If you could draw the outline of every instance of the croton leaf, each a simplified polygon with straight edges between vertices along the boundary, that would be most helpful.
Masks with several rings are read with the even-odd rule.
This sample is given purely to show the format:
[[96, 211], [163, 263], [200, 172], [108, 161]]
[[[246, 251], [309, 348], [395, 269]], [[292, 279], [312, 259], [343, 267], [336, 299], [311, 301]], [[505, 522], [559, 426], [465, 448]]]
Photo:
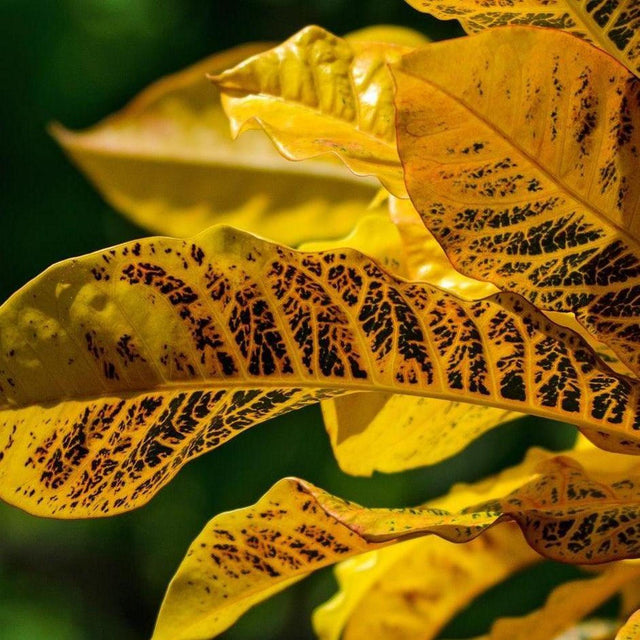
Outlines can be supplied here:
[[337, 154], [356, 174], [376, 176], [394, 195], [406, 195], [396, 148], [393, 97], [393, 81], [387, 65], [409, 51], [410, 47], [383, 42], [364, 42], [358, 38], [351, 41], [337, 37], [321, 28], [313, 26], [304, 29], [281, 45], [267, 52], [254, 56], [212, 79], [222, 92], [223, 105], [230, 120], [234, 135], [248, 128], [263, 128], [283, 155], [296, 161], [330, 153]]
[[67, 517], [105, 515], [142, 505], [190, 459], [220, 445], [255, 423], [307, 404], [352, 391], [385, 391], [472, 402], [575, 423], [591, 440], [610, 450], [640, 452], [640, 383], [611, 371], [575, 333], [554, 324], [516, 294], [502, 293], [477, 301], [464, 301], [428, 284], [404, 281], [384, 271], [375, 261], [351, 249], [304, 254], [227, 227], [214, 227], [191, 240], [150, 238], [59, 263], [11, 297], [0, 309], [0, 498], [34, 513]]
[[629, 619], [626, 623], [620, 630], [616, 636], [615, 640], [636, 640], [640, 639], [640, 611], [636, 611]]
[[546, 640], [557, 637], [566, 630], [618, 593], [626, 585], [640, 576], [640, 564], [636, 562], [614, 564], [595, 577], [573, 581], [561, 585], [552, 592], [544, 606], [530, 614], [519, 618], [505, 618], [497, 620], [489, 633], [478, 640]]
[[572, 313], [590, 333], [610, 346], [633, 372], [640, 372], [640, 244], [640, 216], [636, 215], [640, 193], [640, 182], [635, 178], [640, 166], [639, 81], [611, 57], [583, 41], [558, 31], [510, 27], [448, 42], [434, 44], [405, 56], [394, 71], [397, 85], [398, 144], [409, 194], [425, 224], [442, 244], [457, 270], [523, 295], [541, 309]]
[[481, 536], [465, 544], [455, 545], [435, 536], [431, 536], [408, 541], [353, 557], [337, 565], [336, 572], [340, 590], [331, 600], [315, 610], [313, 617], [314, 628], [320, 640], [364, 640], [372, 638], [394, 638], [406, 640], [432, 640], [451, 619], [481, 593], [518, 571], [542, 559], [523, 540], [519, 529], [513, 524], [503, 523], [487, 531]]
[[636, 0], [510, 0], [506, 2], [502, 0], [406, 0], [413, 7], [441, 19], [458, 19], [467, 33], [473, 33], [488, 28], [509, 25], [533, 25], [542, 27], [562, 29], [593, 43], [615, 57], [637, 74], [640, 70], [640, 11]]
[[[368, 509], [341, 500], [304, 481], [293, 478], [281, 480], [253, 506], [215, 516], [193, 542], [170, 585], [157, 621], [154, 640], [194, 640], [214, 636], [230, 626], [249, 607], [315, 570], [362, 553], [415, 536], [434, 534], [448, 541], [468, 542], [502, 520], [515, 520], [535, 550], [557, 560], [581, 563], [612, 560], [640, 554], [640, 530], [636, 527], [640, 477], [622, 471], [632, 469], [638, 472], [637, 457], [620, 456], [620, 474], [611, 479], [612, 455], [592, 449], [575, 455], [592, 464], [589, 473], [572, 459], [532, 449], [524, 463], [476, 485], [453, 487], [451, 495], [424, 507], [408, 509]], [[615, 575], [628, 568], [621, 564]], [[636, 577], [640, 567], [635, 565]]]
[[218, 91], [206, 79], [206, 72], [218, 72], [266, 49], [267, 45], [251, 44], [212, 56], [187, 69], [153, 84], [121, 111], [86, 131], [73, 132], [54, 124], [51, 129], [53, 135], [109, 202], [138, 224], [154, 232], [181, 237], [191, 236], [216, 223], [225, 223], [292, 246], [310, 239], [337, 238], [348, 233], [375, 192], [373, 185], [358, 179], [338, 162], [315, 161], [297, 164], [284, 160], [263, 133], [254, 131], [234, 142], [230, 137], [228, 120], [223, 112]]

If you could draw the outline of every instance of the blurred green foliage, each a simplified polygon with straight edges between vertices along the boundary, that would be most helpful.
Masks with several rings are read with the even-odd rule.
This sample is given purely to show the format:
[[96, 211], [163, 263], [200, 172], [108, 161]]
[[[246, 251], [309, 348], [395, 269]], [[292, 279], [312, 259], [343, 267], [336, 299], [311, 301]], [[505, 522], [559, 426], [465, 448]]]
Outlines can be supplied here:
[[[455, 23], [439, 23], [414, 11], [401, 0], [241, 0], [1, 0], [0, 9], [2, 60], [2, 173], [0, 232], [0, 295], [3, 300], [32, 277], [57, 260], [144, 235], [105, 204], [46, 134], [46, 124], [55, 119], [74, 129], [90, 125], [121, 106], [148, 83], [216, 51], [250, 40], [282, 40], [307, 24], [317, 23], [339, 34], [379, 22], [409, 25], [439, 39], [461, 33]], [[370, 479], [350, 478], [340, 472], [332, 456], [317, 406], [255, 428], [189, 465], [148, 506], [133, 513], [108, 519], [69, 522], [38, 519], [0, 504], [0, 639], [5, 640], [141, 639], [149, 637], [165, 588], [190, 542], [212, 515], [254, 502], [277, 478], [297, 474], [335, 493], [371, 506], [398, 506], [416, 504], [446, 491], [453, 481], [471, 481], [520, 460], [531, 443], [560, 448], [572, 442], [574, 429], [531, 418], [489, 433], [456, 458], [428, 469]], [[229, 640], [311, 639], [310, 611], [336, 589], [331, 572], [323, 571], [253, 610], [223, 637]], [[551, 585], [577, 574], [577, 569], [547, 565], [536, 569], [535, 580], [520, 576], [517, 584], [496, 589], [447, 630], [447, 637], [463, 637], [484, 632], [495, 615], [521, 613], [543, 601]]]

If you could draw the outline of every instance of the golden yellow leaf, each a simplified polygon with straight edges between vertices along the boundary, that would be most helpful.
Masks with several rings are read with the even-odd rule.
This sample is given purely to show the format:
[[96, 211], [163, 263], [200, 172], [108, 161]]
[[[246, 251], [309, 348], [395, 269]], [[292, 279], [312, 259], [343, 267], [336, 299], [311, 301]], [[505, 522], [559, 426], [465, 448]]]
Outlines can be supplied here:
[[369, 476], [375, 471], [391, 473], [437, 463], [456, 454], [484, 433], [506, 422], [522, 417], [521, 413], [498, 408], [452, 401], [387, 393], [357, 393], [322, 401], [323, 419], [340, 469], [352, 475]]
[[221, 71], [264, 49], [268, 45], [252, 44], [212, 56], [189, 68], [153, 84], [121, 111], [84, 132], [72, 132], [54, 124], [51, 132], [68, 154], [87, 175], [107, 201], [138, 224], [156, 233], [184, 237], [200, 232], [215, 223], [225, 223], [292, 246], [310, 239], [337, 238], [348, 233], [375, 193], [373, 186], [358, 179], [339, 163], [319, 162], [296, 164], [283, 159], [263, 133], [251, 132], [234, 142], [229, 135], [229, 125], [220, 103], [219, 91], [206, 80], [206, 73]]
[[626, 623], [620, 630], [616, 636], [615, 640], [640, 640], [640, 611], [636, 611], [629, 619]]
[[640, 532], [628, 523], [636, 517], [640, 476], [626, 473], [629, 469], [638, 471], [638, 461], [632, 456], [615, 456], [620, 474], [611, 474], [613, 455], [592, 449], [575, 455], [590, 465], [588, 472], [572, 459], [533, 449], [524, 463], [476, 485], [454, 487], [449, 495], [417, 509], [367, 509], [334, 497], [304, 481], [293, 478], [281, 480], [253, 506], [218, 515], [209, 522], [190, 547], [168, 589], [157, 621], [154, 640], [193, 640], [212, 637], [226, 629], [250, 606], [306, 575], [329, 564], [415, 536], [433, 534], [450, 541], [467, 542], [503, 520], [516, 520], [533, 549], [557, 560], [579, 562], [605, 561], [640, 554]]
[[345, 40], [351, 43], [357, 42], [372, 43], [370, 42], [386, 43], [404, 46], [414, 48], [422, 46], [431, 40], [426, 35], [409, 28], [393, 25], [374, 25], [351, 32], [344, 36]]
[[640, 217], [637, 212], [640, 195], [640, 183], [636, 178], [640, 140], [638, 96], [640, 83], [612, 58], [584, 42], [559, 31], [511, 27], [457, 40], [434, 44], [406, 56], [394, 71], [397, 85], [398, 143], [409, 194], [424, 222], [445, 249], [455, 267], [466, 274], [519, 293], [544, 310], [575, 313], [579, 322], [597, 339], [609, 345], [632, 371], [640, 372], [640, 295]]
[[464, 301], [426, 284], [405, 281], [385, 272], [376, 262], [351, 249], [304, 254], [227, 227], [214, 227], [191, 240], [150, 238], [59, 263], [11, 297], [0, 309], [0, 498], [32, 512], [57, 517], [99, 516], [127, 510], [143, 504], [189, 460], [217, 446], [258, 422], [310, 403], [353, 391], [385, 391], [464, 401], [563, 420], [577, 425], [591, 440], [610, 450], [638, 452], [640, 444], [640, 383], [610, 371], [577, 335], [552, 323], [516, 294], [503, 293], [478, 301]]
[[234, 136], [249, 128], [263, 128], [282, 154], [289, 159], [302, 160], [330, 153], [337, 155], [355, 174], [376, 176], [388, 190], [397, 195], [406, 195], [395, 142], [393, 82], [387, 65], [409, 51], [409, 47], [382, 42], [347, 41], [313, 25], [304, 29], [276, 48], [248, 59], [234, 68], [212, 78], [221, 91], [223, 104], [231, 123]]
[[606, 569], [598, 576], [566, 583], [554, 589], [544, 606], [531, 614], [518, 618], [504, 618], [495, 622], [490, 632], [481, 640], [546, 640], [556, 637], [601, 605], [617, 593], [627, 584], [640, 576], [640, 562], [617, 563]]
[[406, 0], [409, 4], [420, 11], [429, 13], [440, 19], [457, 19], [468, 33], [478, 32], [488, 28], [510, 25], [529, 25], [561, 29], [595, 44], [616, 58], [637, 74], [640, 70], [640, 14], [636, 0], [510, 0], [506, 2], [502, 0]]
[[541, 557], [523, 542], [521, 533], [515, 525], [504, 523], [486, 532], [480, 537], [465, 544], [455, 545], [434, 536], [412, 540], [354, 557], [339, 564], [335, 569], [340, 591], [328, 602], [315, 610], [313, 617], [314, 628], [320, 640], [368, 640], [374, 638], [389, 640], [430, 640], [436, 637], [443, 626], [479, 594], [519, 570], [538, 561]]

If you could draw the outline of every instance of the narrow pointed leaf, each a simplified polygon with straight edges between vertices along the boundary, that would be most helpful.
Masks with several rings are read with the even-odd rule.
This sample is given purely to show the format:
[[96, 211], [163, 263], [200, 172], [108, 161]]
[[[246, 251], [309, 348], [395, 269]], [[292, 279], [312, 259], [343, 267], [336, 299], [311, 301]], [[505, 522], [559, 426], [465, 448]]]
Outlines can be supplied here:
[[19, 291], [0, 308], [0, 498], [37, 514], [70, 517], [105, 515], [141, 506], [189, 460], [219, 445], [258, 422], [309, 403], [352, 391], [385, 391], [465, 401], [564, 420], [575, 424], [598, 445], [617, 451], [639, 452], [639, 383], [610, 371], [578, 336], [548, 320], [517, 295], [503, 293], [475, 302], [463, 301], [426, 284], [402, 281], [359, 252], [348, 249], [315, 253], [296, 252], [227, 227], [215, 227], [191, 240], [149, 238], [57, 264]]
[[255, 56], [212, 79], [222, 92], [224, 106], [235, 135], [248, 128], [263, 128], [283, 155], [293, 160], [302, 160], [330, 153], [337, 155], [355, 174], [376, 176], [392, 193], [402, 196], [405, 192], [395, 141], [393, 83], [387, 64], [398, 60], [410, 47], [380, 42], [346, 41], [318, 27], [307, 27], [281, 45], [267, 52]]
[[224, 223], [294, 246], [308, 239], [336, 238], [346, 234], [366, 207], [374, 192], [372, 185], [357, 179], [339, 163], [317, 162], [294, 164], [283, 159], [262, 132], [251, 132], [236, 142], [230, 138], [228, 121], [222, 109], [219, 93], [206, 78], [206, 73], [221, 71], [268, 47], [256, 44], [243, 46], [212, 56], [185, 70], [154, 83], [121, 111], [83, 132], [73, 132], [55, 124], [51, 129], [52, 134], [110, 204], [127, 215], [136, 223], [154, 232], [180, 237], [191, 236], [216, 223]]
[[409, 4], [420, 11], [429, 13], [440, 19], [458, 19], [467, 33], [474, 33], [488, 28], [509, 25], [529, 25], [561, 29], [593, 43], [616, 58], [637, 75], [640, 71], [640, 12], [636, 0], [516, 0], [506, 2], [498, 0], [406, 0]]
[[640, 564], [636, 563], [618, 563], [605, 570], [602, 574], [595, 577], [573, 581], [559, 586], [552, 592], [544, 606], [531, 614], [518, 618], [506, 618], [498, 620], [492, 627], [491, 631], [481, 640], [546, 640], [556, 637], [586, 616], [619, 592], [627, 584], [640, 576]]
[[638, 472], [638, 459], [620, 455], [620, 475], [611, 478], [611, 454], [593, 450], [575, 454], [595, 469], [587, 472], [574, 460], [534, 449], [522, 464], [478, 485], [454, 487], [450, 495], [425, 507], [409, 509], [367, 509], [335, 497], [300, 479], [282, 479], [253, 506], [219, 515], [209, 522], [192, 544], [169, 587], [158, 618], [153, 640], [196, 640], [215, 636], [230, 626], [242, 612], [272, 594], [313, 571], [347, 558], [419, 535], [434, 534], [448, 541], [468, 542], [502, 520], [516, 520], [533, 549], [557, 560], [585, 563], [640, 555], [640, 532], [629, 522], [637, 520], [639, 477], [623, 472], [630, 468]]
[[640, 611], [638, 611], [632, 615], [626, 623], [620, 630], [616, 636], [615, 640], [640, 640]]
[[444, 540], [434, 536], [408, 541], [351, 558], [335, 567], [340, 590], [332, 599], [317, 609], [313, 615], [314, 628], [320, 640], [365, 640], [373, 638], [412, 640], [432, 640], [451, 619], [481, 593], [518, 571], [538, 561], [541, 557], [525, 544], [517, 527], [505, 523], [494, 528], [468, 543], [454, 546]]
[[577, 319], [594, 337], [610, 346], [633, 372], [640, 372], [640, 295], [640, 230], [638, 169], [640, 149], [639, 108], [640, 82], [612, 58], [584, 42], [558, 31], [512, 27], [430, 46], [406, 56], [395, 72], [397, 86], [398, 142], [409, 194], [425, 223], [445, 249], [457, 270], [521, 294], [543, 310], [575, 313]]

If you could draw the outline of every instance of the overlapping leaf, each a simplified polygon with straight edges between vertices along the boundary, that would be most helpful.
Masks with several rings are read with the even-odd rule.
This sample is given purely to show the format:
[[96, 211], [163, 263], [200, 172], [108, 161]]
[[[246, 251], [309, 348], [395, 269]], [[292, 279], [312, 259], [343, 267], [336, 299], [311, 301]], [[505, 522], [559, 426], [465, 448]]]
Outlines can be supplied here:
[[622, 627], [617, 635], [615, 640], [638, 640], [640, 637], [640, 610], [632, 615], [624, 626]]
[[430, 640], [437, 637], [442, 627], [482, 592], [514, 573], [538, 561], [540, 557], [525, 544], [517, 527], [505, 523], [494, 528], [468, 543], [454, 546], [442, 539], [432, 536], [409, 541], [360, 555], [340, 563], [335, 569], [340, 589], [336, 596], [316, 610], [313, 617], [314, 628], [320, 640], [363, 640], [374, 638], [413, 640]]
[[[502, 520], [516, 520], [533, 549], [558, 560], [584, 563], [640, 555], [640, 530], [636, 524], [640, 485], [638, 473], [637, 459], [622, 455], [618, 467], [625, 481], [610, 476], [612, 454], [592, 450], [575, 454], [590, 465], [588, 472], [571, 459], [534, 449], [523, 464], [477, 485], [455, 487], [447, 498], [416, 509], [366, 509], [341, 500], [299, 479], [282, 479], [254, 506], [216, 516], [193, 542], [169, 588], [158, 619], [154, 640], [190, 640], [214, 636], [228, 627], [250, 606], [315, 570], [358, 554], [417, 535], [435, 534], [448, 541], [467, 542]], [[613, 569], [617, 577], [627, 567]]]
[[52, 127], [53, 135], [112, 205], [129, 216], [138, 224], [154, 232], [181, 237], [191, 236], [216, 223], [224, 223], [294, 246], [305, 240], [341, 237], [350, 231], [374, 193], [372, 185], [357, 179], [340, 164], [315, 161], [298, 165], [284, 160], [263, 133], [251, 132], [234, 142], [230, 137], [228, 120], [223, 112], [218, 91], [206, 80], [206, 73], [221, 71], [269, 47], [255, 44], [239, 47], [206, 59], [190, 68], [157, 82], [143, 92], [123, 110], [84, 132], [71, 132], [59, 126]]
[[364, 42], [358, 38], [349, 41], [335, 36], [318, 27], [307, 27], [278, 47], [253, 57], [234, 68], [212, 78], [221, 91], [224, 106], [236, 135], [245, 129], [262, 127], [283, 154], [290, 159], [301, 160], [329, 153], [337, 154], [356, 174], [376, 176], [395, 195], [405, 195], [405, 190], [396, 149], [393, 98], [393, 82], [386, 64], [398, 60], [410, 47], [383, 42]]
[[351, 249], [314, 253], [297, 252], [226, 227], [213, 228], [191, 240], [149, 238], [55, 265], [8, 300], [0, 310], [0, 497], [34, 513], [64, 517], [96, 516], [122, 511], [142, 505], [190, 459], [218, 446], [258, 422], [309, 403], [350, 391], [383, 391], [465, 401], [559, 419], [575, 424], [593, 441], [610, 450], [638, 452], [640, 384], [608, 369], [576, 334], [554, 324], [518, 296], [503, 293], [478, 301], [464, 301], [426, 284], [404, 281], [382, 270], [376, 262]]
[[446, 250], [454, 265], [465, 273], [522, 294], [541, 309], [574, 313], [581, 324], [600, 340], [607, 343], [634, 372], [640, 371], [640, 295], [640, 218], [638, 214], [640, 184], [636, 179], [640, 141], [638, 96], [640, 83], [613, 59], [580, 40], [557, 31], [513, 27], [433, 45], [406, 56], [395, 72], [397, 85], [398, 143], [410, 197], [426, 224]]
[[542, 27], [562, 29], [595, 44], [615, 57], [638, 75], [640, 71], [640, 8], [636, 0], [510, 0], [506, 2], [499, 0], [406, 0], [415, 8], [444, 20], [457, 18], [467, 32], [472, 33], [489, 28], [510, 25], [533, 25]]

